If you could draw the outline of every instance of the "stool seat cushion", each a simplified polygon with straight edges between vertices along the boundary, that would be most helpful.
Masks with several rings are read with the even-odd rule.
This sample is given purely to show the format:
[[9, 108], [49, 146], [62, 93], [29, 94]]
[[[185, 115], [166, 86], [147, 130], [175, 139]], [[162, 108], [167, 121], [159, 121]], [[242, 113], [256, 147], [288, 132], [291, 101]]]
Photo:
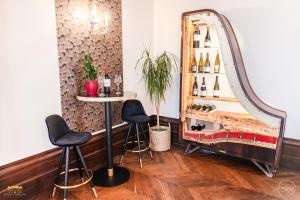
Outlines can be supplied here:
[[88, 132], [71, 132], [63, 136], [56, 140], [56, 145], [61, 146], [67, 146], [80, 145], [85, 143], [91, 139], [92, 138], [92, 134]]
[[132, 116], [127, 116], [126, 118], [126, 122], [133, 123], [144, 123], [149, 122], [149, 117], [146, 115], [130, 115]]

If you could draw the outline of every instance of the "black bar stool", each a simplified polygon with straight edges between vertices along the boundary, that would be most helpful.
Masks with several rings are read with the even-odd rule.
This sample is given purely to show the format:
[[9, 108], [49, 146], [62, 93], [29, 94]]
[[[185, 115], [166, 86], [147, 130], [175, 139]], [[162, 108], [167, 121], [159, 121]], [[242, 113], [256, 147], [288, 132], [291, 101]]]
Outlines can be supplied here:
[[[153, 157], [150, 148], [148, 140], [141, 124], [149, 122], [149, 118], [146, 113], [140, 101], [136, 100], [128, 100], [124, 102], [122, 110], [122, 120], [130, 124], [129, 130], [127, 135], [126, 140], [122, 148], [122, 153], [120, 161], [120, 165], [122, 163], [124, 156], [124, 155], [126, 151], [136, 153], [138, 153], [139, 157], [140, 166], [142, 169], [142, 155], [141, 153], [147, 150], [149, 150], [149, 152], [152, 159]], [[126, 148], [129, 143], [133, 144], [137, 143], [138, 150], [130, 149]], [[136, 131], [135, 135], [133, 133], [132, 137], [133, 141], [128, 141], [130, 137], [132, 128], [135, 126]], [[139, 126], [141, 130], [143, 135], [144, 140], [142, 141], [141, 142], [140, 137]], [[141, 146], [145, 146], [142, 150]], [[136, 137], [137, 140], [135, 140], [135, 136]]]
[[[52, 144], [64, 148], [60, 159], [59, 164], [56, 175], [54, 181], [54, 187], [52, 195], [53, 198], [55, 196], [56, 188], [64, 189], [64, 200], [68, 199], [67, 198], [67, 190], [69, 189], [76, 188], [85, 184], [89, 183], [92, 188], [95, 198], [97, 198], [97, 194], [93, 184], [91, 180], [93, 176], [92, 171], [87, 168], [84, 158], [79, 147], [79, 145], [83, 144], [89, 141], [92, 137], [91, 133], [87, 132], [77, 132], [70, 130], [63, 118], [58, 115], [51, 115], [46, 118], [46, 122], [48, 129], [49, 137]], [[68, 173], [73, 171], [78, 171], [81, 178], [82, 183], [76, 185], [68, 186]], [[69, 169], [69, 157], [70, 147], [73, 147], [74, 154], [77, 162], [77, 168]], [[58, 185], [59, 178], [64, 173], [64, 185]], [[61, 172], [64, 159], [65, 157], [65, 171]], [[83, 175], [82, 166], [87, 177], [85, 181]]]

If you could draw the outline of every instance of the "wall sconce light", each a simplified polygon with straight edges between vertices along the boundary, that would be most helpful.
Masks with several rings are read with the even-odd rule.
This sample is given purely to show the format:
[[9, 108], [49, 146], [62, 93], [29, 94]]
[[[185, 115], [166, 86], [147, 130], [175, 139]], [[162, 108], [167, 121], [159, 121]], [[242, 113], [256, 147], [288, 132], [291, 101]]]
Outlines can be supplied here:
[[92, 2], [91, 10], [90, 15], [90, 16], [91, 34], [94, 35], [98, 32], [102, 34], [103, 34], [107, 33], [109, 24], [109, 15], [108, 13], [104, 11], [100, 13], [98, 13], [98, 10], [95, 2]]

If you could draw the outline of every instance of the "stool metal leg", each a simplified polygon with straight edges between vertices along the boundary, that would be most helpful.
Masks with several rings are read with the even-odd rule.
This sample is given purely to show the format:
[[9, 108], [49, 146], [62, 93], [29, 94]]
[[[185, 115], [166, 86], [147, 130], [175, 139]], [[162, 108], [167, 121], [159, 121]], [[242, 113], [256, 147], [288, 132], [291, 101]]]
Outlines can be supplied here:
[[[141, 124], [140, 127], [143, 134], [144, 139], [147, 145], [150, 145], [149, 142], [148, 138], [147, 138], [143, 128]], [[149, 150], [150, 156], [153, 160], [153, 157], [150, 147]]]
[[84, 179], [82, 169], [81, 162], [80, 162], [78, 154], [75, 146], [73, 146], [73, 149], [74, 155], [76, 159], [76, 163], [79, 170], [79, 172], [82, 184], [84, 181]]
[[[58, 167], [54, 181], [57, 185], [59, 180], [59, 179], [63, 163], [66, 151], [66, 150], [64, 147], [60, 158]], [[54, 186], [52, 194], [52, 197], [54, 197], [56, 192], [56, 186]]]
[[140, 166], [142, 169], [142, 160], [141, 149], [140, 140], [139, 136], [138, 123], [136, 123], [136, 133], [138, 146], [139, 153], [138, 151], [139, 157]]
[[129, 137], [131, 132], [132, 124], [130, 124], [129, 130], [127, 135], [126, 138], [125, 143], [122, 148], [122, 153], [119, 164], [121, 164], [123, 160], [125, 152], [126, 152], [126, 149]]
[[[68, 145], [66, 148], [66, 154], [65, 169], [65, 175], [64, 186], [67, 187], [68, 183], [68, 178], [69, 162], [69, 152], [70, 148]], [[65, 187], [64, 192], [64, 200], [68, 199], [67, 198], [67, 190]]]
[[[92, 175], [90, 175], [85, 162], [84, 159], [84, 158], [79, 147], [80, 146], [76, 146], [76, 149], [79, 157], [84, 168], [86, 174], [89, 179], [90, 176]], [[99, 197], [98, 196], [95, 189], [93, 182], [92, 184], [92, 179], [90, 182], [90, 185], [94, 194], [95, 198]]]

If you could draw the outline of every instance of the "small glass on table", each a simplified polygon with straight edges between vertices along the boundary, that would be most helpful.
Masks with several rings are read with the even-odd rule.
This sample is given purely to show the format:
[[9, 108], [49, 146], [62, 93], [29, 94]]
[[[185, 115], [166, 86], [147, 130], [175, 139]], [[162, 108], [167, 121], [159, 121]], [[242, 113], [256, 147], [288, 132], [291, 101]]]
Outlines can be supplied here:
[[99, 96], [102, 97], [104, 97], [105, 96], [104, 91], [104, 81], [105, 77], [102, 75], [100, 75], [98, 79], [99, 87], [100, 85], [100, 92]]
[[117, 89], [116, 95], [121, 95], [120, 88], [120, 84], [122, 83], [122, 79], [121, 75], [116, 75], [114, 81], [115, 85], [116, 83]]

